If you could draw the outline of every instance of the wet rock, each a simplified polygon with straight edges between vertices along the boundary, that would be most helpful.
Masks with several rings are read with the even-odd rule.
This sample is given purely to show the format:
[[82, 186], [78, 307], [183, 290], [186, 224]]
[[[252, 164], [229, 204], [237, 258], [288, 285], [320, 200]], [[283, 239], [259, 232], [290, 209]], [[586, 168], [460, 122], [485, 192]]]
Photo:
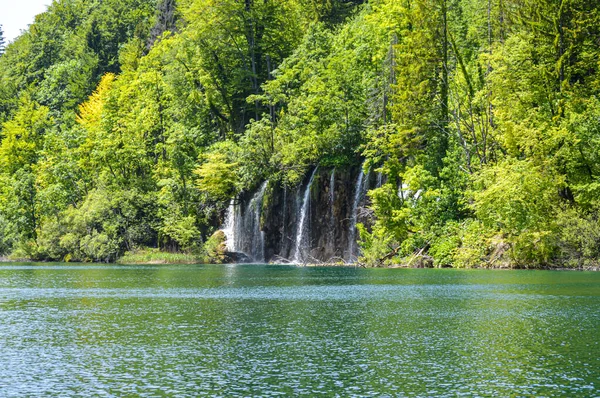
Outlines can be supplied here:
[[[264, 262], [291, 263], [295, 257], [305, 263], [325, 263], [342, 260], [349, 261], [356, 258], [356, 242], [359, 233], [349, 231], [355, 222], [361, 222], [370, 227], [371, 216], [367, 209], [369, 202], [366, 190], [375, 188], [378, 183], [376, 173], [364, 173], [363, 182], [356, 209], [354, 207], [357, 185], [361, 171], [359, 165], [343, 170], [321, 167], [309, 170], [303, 181], [297, 187], [286, 187], [280, 184], [270, 182], [253, 192], [249, 192], [234, 200], [237, 204], [235, 226], [236, 224], [235, 251], [245, 253], [247, 258], [256, 261], [257, 244], [261, 243], [260, 251], [264, 251]], [[301, 218], [304, 219], [304, 232], [301, 245], [297, 245]], [[296, 254], [296, 246], [300, 246], [302, 253]], [[256, 206], [258, 201], [261, 205], [258, 216]], [[261, 199], [257, 200], [257, 194], [262, 188]], [[303, 207], [305, 197], [309, 200], [309, 204]], [[305, 209], [304, 218], [300, 212]], [[355, 209], [356, 216], [352, 217]]]
[[251, 258], [245, 254], [240, 252], [225, 252], [223, 255], [223, 263], [228, 264], [249, 263], [253, 262]]

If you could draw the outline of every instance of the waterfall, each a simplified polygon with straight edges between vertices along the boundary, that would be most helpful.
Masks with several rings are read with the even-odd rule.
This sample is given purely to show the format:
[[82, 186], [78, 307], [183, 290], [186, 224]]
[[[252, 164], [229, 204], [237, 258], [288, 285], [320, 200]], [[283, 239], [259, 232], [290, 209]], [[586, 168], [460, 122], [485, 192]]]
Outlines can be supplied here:
[[265, 235], [261, 228], [261, 218], [264, 195], [269, 181], [265, 181], [260, 188], [251, 199], [247, 212], [249, 220], [248, 226], [250, 226], [249, 231], [252, 237], [250, 251], [253, 260], [257, 262], [265, 262]]
[[226, 245], [229, 252], [243, 253], [254, 261], [261, 262], [265, 262], [265, 233], [261, 229], [261, 219], [263, 202], [268, 182], [269, 181], [265, 181], [251, 199], [243, 212], [240, 204], [236, 203], [236, 199], [231, 200], [226, 213], [225, 223], [221, 229], [224, 233], [226, 237]]
[[300, 211], [294, 251], [294, 256], [293, 261], [298, 264], [304, 260], [302, 250], [307, 246], [306, 243], [308, 229], [306, 223], [307, 214], [309, 210], [310, 196], [310, 190], [316, 174], [318, 167], [315, 168], [312, 173], [309, 181], [306, 187], [303, 197], [302, 206]]
[[356, 230], [356, 226], [358, 219], [358, 209], [361, 202], [366, 196], [369, 184], [370, 169], [365, 175], [364, 170], [364, 161], [360, 168], [360, 172], [357, 179], [355, 192], [349, 228], [348, 257], [349, 261], [355, 261], [357, 253]]
[[236, 215], [237, 211], [237, 207], [235, 203], [235, 199], [232, 199], [226, 213], [226, 217], [224, 226], [221, 229], [224, 233], [226, 237], [226, 242], [227, 250], [231, 252], [236, 252], [236, 229], [238, 224]]
[[381, 188], [383, 184], [383, 176], [382, 172], [378, 172], [377, 175], [377, 188]]
[[260, 254], [262, 257], [260, 258], [260, 262], [263, 263], [267, 262], [266, 261], [265, 246], [265, 232], [261, 230], [260, 233]]
[[283, 195], [283, 201], [282, 224], [281, 235], [280, 250], [280, 255], [281, 255], [284, 249], [287, 236], [286, 237], [287, 229], [287, 185], [284, 185], [283, 190], [284, 188]]

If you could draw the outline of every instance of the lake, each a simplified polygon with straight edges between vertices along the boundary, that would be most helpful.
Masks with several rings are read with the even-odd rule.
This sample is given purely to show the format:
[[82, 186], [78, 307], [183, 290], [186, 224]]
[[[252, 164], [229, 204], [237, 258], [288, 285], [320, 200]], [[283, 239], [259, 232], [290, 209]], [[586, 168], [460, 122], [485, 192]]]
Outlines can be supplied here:
[[0, 268], [0, 396], [301, 396], [600, 396], [600, 273], [589, 272], [316, 268], [256, 265], [126, 266], [4, 264]]

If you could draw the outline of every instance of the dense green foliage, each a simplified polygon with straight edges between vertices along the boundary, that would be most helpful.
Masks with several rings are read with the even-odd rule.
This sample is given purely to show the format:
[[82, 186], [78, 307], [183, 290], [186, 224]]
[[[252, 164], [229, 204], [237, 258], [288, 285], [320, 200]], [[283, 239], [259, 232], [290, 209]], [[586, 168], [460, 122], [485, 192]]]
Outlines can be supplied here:
[[159, 0], [57, 0], [0, 56], [0, 248], [3, 253], [38, 259], [108, 261], [145, 246], [189, 253], [214, 253], [215, 242], [210, 239], [231, 196], [255, 188], [265, 176], [293, 187], [313, 165], [348, 167], [362, 163], [384, 174], [384, 185], [370, 192], [373, 225], [360, 228], [364, 262], [373, 266], [412, 261], [418, 256], [429, 255], [436, 266], [537, 266], [551, 264], [574, 266], [595, 264], [600, 258], [598, 157], [600, 153], [600, 5], [585, 0], [276, 0]]

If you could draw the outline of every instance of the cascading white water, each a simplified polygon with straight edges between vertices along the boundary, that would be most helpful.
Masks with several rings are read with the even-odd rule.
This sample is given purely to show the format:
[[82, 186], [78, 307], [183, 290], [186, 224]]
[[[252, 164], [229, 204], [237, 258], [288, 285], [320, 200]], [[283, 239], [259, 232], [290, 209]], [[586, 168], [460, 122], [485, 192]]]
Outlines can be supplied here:
[[261, 230], [260, 233], [260, 256], [261, 254], [260, 262], [264, 263], [266, 262], [265, 245], [265, 232]]
[[286, 237], [287, 229], [287, 187], [285, 184], [283, 188], [284, 189], [283, 194], [283, 205], [282, 218], [281, 239], [280, 247], [283, 252], [283, 250], [287, 236]]
[[313, 181], [317, 171], [318, 167], [316, 167], [313, 171], [310, 178], [305, 190], [303, 197], [302, 205], [299, 216], [299, 221], [296, 236], [293, 261], [295, 263], [299, 263], [303, 262], [303, 255], [302, 250], [306, 248], [307, 233], [308, 229], [306, 224], [307, 214], [309, 210], [310, 196], [310, 192]]
[[[360, 209], [364, 204], [371, 181], [378, 186], [383, 177], [371, 175], [371, 170], [364, 171], [364, 162], [355, 178], [353, 195], [350, 200], [348, 232], [344, 234], [347, 244], [340, 247], [337, 215], [335, 206], [338, 194], [336, 190], [336, 171], [332, 169], [328, 180], [329, 190], [328, 195], [323, 198], [329, 203], [319, 204], [319, 209], [329, 207], [329, 214], [319, 218], [319, 232], [314, 237], [311, 231], [312, 223], [311, 218], [313, 204], [311, 200], [311, 192], [318, 169], [313, 169], [307, 184], [298, 187], [294, 206], [293, 201], [288, 203], [289, 191], [282, 186], [283, 214], [278, 218], [282, 240], [274, 245], [267, 245], [273, 236], [267, 231], [273, 231], [275, 227], [263, 231], [263, 207], [268, 181], [264, 182], [247, 201], [231, 200], [226, 215], [222, 229], [227, 239], [227, 250], [231, 252], [244, 253], [246, 257], [257, 263], [266, 262], [269, 252], [276, 256], [287, 256], [294, 262], [300, 264], [306, 262], [311, 252], [311, 238], [319, 239], [324, 251], [316, 256], [324, 255], [330, 256], [342, 252], [347, 262], [355, 262], [359, 254], [357, 224], [360, 220]], [[288, 215], [290, 211], [296, 213], [296, 217]]]
[[231, 252], [236, 252], [236, 242], [237, 222], [236, 218], [237, 212], [235, 201], [235, 199], [232, 199], [226, 213], [225, 223], [222, 229], [226, 237], [226, 242], [227, 250]]
[[248, 209], [247, 214], [253, 218], [250, 221], [251, 227], [250, 231], [252, 238], [252, 247], [250, 248], [250, 252], [254, 261], [261, 262], [265, 262], [265, 235], [261, 228], [261, 218], [263, 201], [268, 183], [268, 181], [265, 181], [260, 188], [251, 199]]
[[348, 246], [348, 260], [351, 262], [356, 261], [357, 251], [356, 233], [357, 229], [356, 227], [358, 219], [358, 209], [361, 202], [366, 196], [366, 193], [368, 189], [370, 170], [366, 173], [364, 171], [364, 161], [360, 168], [360, 172], [358, 176], [356, 186], [351, 216], [348, 237], [349, 235]]
[[378, 172], [377, 175], [377, 188], [378, 188], [382, 187], [383, 183], [383, 174], [380, 172]]
[[262, 207], [268, 181], [265, 181], [253, 196], [242, 214], [242, 207], [232, 199], [226, 213], [225, 223], [221, 230], [225, 233], [226, 239], [227, 250], [231, 252], [243, 253], [254, 261], [261, 262], [265, 262], [265, 233], [261, 229], [261, 221]]

